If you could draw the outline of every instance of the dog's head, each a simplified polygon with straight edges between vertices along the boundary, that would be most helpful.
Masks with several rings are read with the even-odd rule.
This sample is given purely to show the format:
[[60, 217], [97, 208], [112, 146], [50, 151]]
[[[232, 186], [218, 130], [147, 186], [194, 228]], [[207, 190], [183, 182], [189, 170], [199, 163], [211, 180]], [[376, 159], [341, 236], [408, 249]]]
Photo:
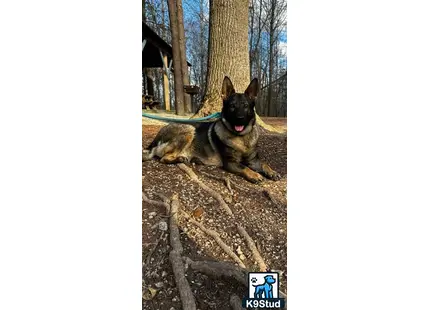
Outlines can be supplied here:
[[276, 278], [275, 280], [272, 275], [268, 275], [264, 277], [266, 282], [266, 283], [270, 284], [274, 284], [276, 282]]
[[233, 85], [230, 79], [226, 76], [223, 81], [222, 90], [223, 107], [222, 111], [223, 121], [229, 130], [239, 135], [243, 135], [249, 132], [254, 124], [255, 120], [255, 102], [258, 91], [258, 81], [255, 77], [246, 89], [244, 93], [236, 93]]

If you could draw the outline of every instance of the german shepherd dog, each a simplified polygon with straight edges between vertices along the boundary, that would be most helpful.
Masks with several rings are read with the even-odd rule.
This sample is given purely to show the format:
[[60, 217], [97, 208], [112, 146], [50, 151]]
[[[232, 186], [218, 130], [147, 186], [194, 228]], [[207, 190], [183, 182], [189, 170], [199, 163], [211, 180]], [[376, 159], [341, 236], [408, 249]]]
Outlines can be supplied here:
[[253, 79], [244, 93], [236, 93], [231, 80], [225, 76], [222, 87], [223, 106], [220, 120], [192, 125], [172, 123], [162, 128], [158, 133], [148, 149], [143, 151], [143, 161], [150, 160], [155, 156], [161, 158], [161, 162], [166, 164], [194, 162], [198, 164], [211, 165], [221, 167], [230, 172], [241, 176], [253, 183], [258, 183], [264, 180], [263, 176], [272, 180], [280, 180], [280, 175], [259, 159], [256, 148], [259, 135], [256, 123], [256, 115], [254, 110], [256, 97], [258, 92], [258, 79]]

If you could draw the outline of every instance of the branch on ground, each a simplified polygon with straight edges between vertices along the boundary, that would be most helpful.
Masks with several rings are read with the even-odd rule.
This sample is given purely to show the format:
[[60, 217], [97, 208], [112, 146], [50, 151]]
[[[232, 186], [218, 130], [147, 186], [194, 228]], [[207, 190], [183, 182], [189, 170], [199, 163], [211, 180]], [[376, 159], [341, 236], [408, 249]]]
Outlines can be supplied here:
[[279, 210], [285, 213], [287, 212], [286, 206], [279, 202], [268, 189], [263, 189], [262, 192]]
[[164, 234], [164, 231], [162, 231], [154, 246], [150, 251], [147, 256], [145, 260], [146, 265], [148, 265], [150, 261], [150, 259], [152, 255], [155, 251], [158, 245], [163, 238]]
[[185, 257], [185, 263], [194, 271], [200, 272], [209, 276], [216, 278], [234, 278], [238, 282], [246, 286], [247, 284], [247, 270], [238, 266], [237, 266], [232, 263], [228, 262], [206, 261], [194, 261], [187, 257]]
[[[183, 257], [185, 262], [186, 266], [190, 267], [193, 271], [199, 272], [214, 278], [232, 278], [238, 282], [246, 287], [248, 286], [248, 275], [249, 271], [233, 264], [228, 262], [210, 261], [194, 261], [187, 257]], [[279, 295], [283, 298], [287, 298], [286, 294], [279, 290]]]
[[286, 207], [284, 207], [282, 203], [279, 202], [267, 188], [257, 189], [259, 188], [256, 189], [252, 187], [245, 187], [238, 184], [229, 178], [227, 177], [221, 177], [213, 175], [210, 174], [203, 171], [200, 173], [205, 176], [219, 181], [224, 182], [224, 183], [230, 191], [231, 194], [232, 192], [232, 186], [239, 190], [257, 192], [257, 193], [261, 193], [267, 198], [281, 211], [285, 213], [286, 213]]
[[170, 211], [170, 205], [168, 203], [161, 201], [157, 201], [149, 199], [143, 191], [142, 194], [143, 201], [149, 204], [156, 205], [154, 206], [159, 206], [165, 208], [166, 212], [169, 213]]
[[179, 195], [175, 194], [172, 197], [171, 201], [170, 216], [170, 223], [169, 221], [170, 227], [170, 243], [172, 247], [173, 251], [177, 251], [180, 255], [181, 254], [183, 253], [183, 249], [182, 245], [180, 241], [180, 235], [178, 225], [178, 221], [179, 203], [178, 196]]
[[231, 210], [225, 202], [221, 195], [217, 192], [209, 187], [201, 181], [191, 168], [180, 162], [177, 166], [182, 170], [195, 182], [204, 190], [207, 192], [217, 200], [222, 208], [231, 216], [233, 216], [233, 212]]
[[188, 281], [185, 276], [185, 270], [184, 265], [182, 261], [181, 255], [183, 250], [179, 237], [179, 230], [177, 224], [177, 213], [179, 209], [179, 203], [177, 194], [174, 194], [171, 199], [170, 218], [170, 241], [172, 249], [169, 255], [169, 257], [172, 267], [176, 284], [180, 294], [181, 303], [184, 310], [196, 310], [196, 306], [195, 299]]
[[170, 199], [164, 195], [160, 193], [153, 193], [153, 195], [159, 198], [165, 203], [170, 205]]
[[239, 225], [237, 225], [237, 230], [238, 228], [239, 233], [245, 240], [248, 246], [251, 251], [253, 256], [259, 267], [260, 271], [264, 272], [268, 270], [266, 265], [257, 248], [254, 242], [244, 228]]
[[245, 268], [247, 268], [246, 267], [242, 261], [227, 244], [226, 245], [222, 239], [221, 239], [219, 234], [215, 231], [207, 228], [202, 224], [198, 222], [195, 220], [185, 212], [181, 212], [187, 220], [196, 226], [207, 235], [213, 238], [217, 244], [221, 247], [223, 251], [237, 263], [240, 267]]
[[202, 170], [201, 174], [213, 179], [223, 182], [225, 182], [224, 183], [232, 195], [233, 193], [233, 191], [231, 185], [234, 184], [233, 181], [229, 180], [231, 179], [227, 177], [220, 177], [213, 175], [210, 174], [203, 171]]

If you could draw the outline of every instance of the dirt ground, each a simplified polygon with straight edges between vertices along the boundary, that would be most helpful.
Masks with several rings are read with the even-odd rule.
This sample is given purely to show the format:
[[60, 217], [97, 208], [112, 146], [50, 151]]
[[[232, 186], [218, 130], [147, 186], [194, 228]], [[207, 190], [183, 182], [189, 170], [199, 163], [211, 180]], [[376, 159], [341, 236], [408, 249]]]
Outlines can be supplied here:
[[[245, 241], [237, 231], [236, 224], [240, 224], [251, 236], [269, 269], [280, 273], [280, 290], [286, 292], [287, 274], [287, 202], [286, 198], [287, 182], [287, 135], [264, 132], [260, 136], [258, 147], [261, 158], [284, 177], [276, 182], [268, 180], [259, 185], [251, 184], [240, 177], [214, 167], [190, 165], [199, 178], [208, 186], [220, 193], [236, 217], [234, 221], [221, 207], [218, 202], [194, 182], [178, 166], [162, 164], [155, 160], [142, 163], [143, 186], [142, 190], [150, 199], [161, 200], [153, 193], [160, 193], [170, 198], [175, 193], [179, 194], [180, 208], [208, 228], [217, 231], [223, 240], [241, 259], [249, 270], [258, 271], [258, 267]], [[142, 309], [161, 310], [181, 309], [181, 303], [169, 259], [170, 249], [168, 231], [161, 230], [164, 221], [168, 225], [169, 219], [164, 208], [142, 202], [142, 219], [143, 273], [142, 286], [143, 292]], [[233, 292], [241, 298], [245, 297], [248, 289], [231, 279], [214, 279], [188, 269], [186, 274], [197, 303], [197, 309], [204, 310], [215, 309], [219, 310], [230, 309], [229, 300], [230, 296]], [[181, 240], [184, 250], [183, 256], [196, 260], [210, 260], [234, 262], [211, 237], [207, 236], [196, 226], [179, 215], [179, 225]], [[146, 148], [162, 126], [144, 122], [142, 128], [143, 137], [142, 146]], [[226, 177], [240, 186], [231, 192], [222, 181], [212, 178], [207, 175]], [[276, 127], [286, 127], [286, 118], [262, 118], [267, 123]], [[272, 195], [264, 194], [264, 188]]]

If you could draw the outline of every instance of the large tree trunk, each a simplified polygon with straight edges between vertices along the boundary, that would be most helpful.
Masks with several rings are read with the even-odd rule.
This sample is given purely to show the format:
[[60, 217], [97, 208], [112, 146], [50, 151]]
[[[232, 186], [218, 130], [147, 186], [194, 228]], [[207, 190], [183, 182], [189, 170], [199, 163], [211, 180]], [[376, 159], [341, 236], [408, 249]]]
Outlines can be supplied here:
[[196, 115], [205, 116], [215, 112], [221, 111], [222, 104], [221, 95], [221, 88], [224, 77], [228, 76], [235, 86], [237, 92], [244, 92], [250, 81], [249, 75], [248, 30], [248, 6], [249, 0], [210, 0], [209, 48], [208, 65], [206, 90], [202, 106]]
[[[183, 17], [182, 0], [176, 0], [177, 14], [178, 21], [179, 41], [179, 45], [181, 61], [181, 69], [183, 81], [183, 85], [190, 85], [189, 78], [188, 67], [187, 63], [186, 54], [186, 47]], [[184, 92], [184, 96], [185, 112], [188, 113], [192, 113], [191, 100], [191, 96]]]
[[[222, 110], [221, 89], [224, 77], [228, 76], [231, 80], [237, 92], [244, 92], [250, 83], [249, 68], [248, 21], [249, 0], [210, 0], [209, 38], [207, 79], [205, 95], [199, 110], [193, 117], [206, 116]], [[271, 131], [282, 132], [263, 122], [257, 114], [257, 123], [264, 128]]]
[[176, 8], [176, 0], [168, 0], [168, 7], [170, 23], [171, 32], [172, 40], [173, 58], [174, 78], [175, 100], [175, 107], [177, 115], [185, 115], [184, 102], [184, 96], [183, 79], [182, 75], [180, 50], [179, 43], [179, 39], [178, 22]]

